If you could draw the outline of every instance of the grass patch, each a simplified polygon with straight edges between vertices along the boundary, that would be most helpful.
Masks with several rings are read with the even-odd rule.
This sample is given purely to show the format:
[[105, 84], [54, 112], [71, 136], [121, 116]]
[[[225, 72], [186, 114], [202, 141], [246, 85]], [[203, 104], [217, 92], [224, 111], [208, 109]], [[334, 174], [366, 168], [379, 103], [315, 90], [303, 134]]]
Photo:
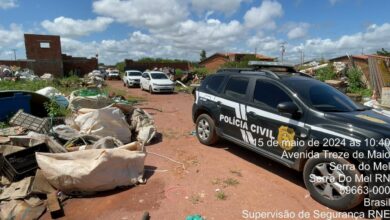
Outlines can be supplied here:
[[217, 178], [215, 179], [214, 179], [210, 182], [214, 185], [220, 185], [222, 181], [220, 180], [222, 179]]
[[175, 87], [175, 91], [178, 92], [182, 92], [190, 94], [192, 94], [192, 92], [194, 88], [195, 87], [187, 86], [187, 88], [184, 87], [180, 85], [176, 85]]
[[224, 185], [229, 186], [235, 186], [239, 184], [239, 181], [236, 179], [232, 178], [228, 178], [223, 181]]
[[2, 129], [10, 127], [10, 125], [6, 122], [0, 122], [0, 129]]
[[326, 67], [319, 69], [316, 71], [315, 76], [318, 80], [323, 81], [329, 80], [333, 80], [337, 78], [337, 75], [334, 70], [332, 64], [328, 64]]
[[191, 197], [189, 199], [192, 204], [197, 204], [201, 202], [202, 202], [202, 200], [200, 196], [201, 195], [191, 195]]
[[226, 200], [227, 198], [227, 196], [225, 192], [221, 190], [217, 191], [215, 195], [218, 201], [219, 200]]
[[108, 86], [103, 89], [103, 91], [104, 93], [109, 94], [113, 94], [113, 93], [117, 96], [121, 96], [125, 98], [125, 99], [131, 103], [136, 103], [140, 102], [145, 101], [145, 99], [141, 97], [138, 97], [132, 96], [126, 93], [126, 91], [116, 88], [115, 88], [111, 86]]
[[62, 93], [66, 95], [68, 95], [74, 90], [76, 90], [80, 88], [81, 79], [79, 77], [75, 76], [71, 76], [69, 77], [58, 79], [54, 79], [49, 81], [43, 80], [36, 80], [32, 81], [28, 80], [21, 80], [17, 81], [5, 80], [0, 81], [0, 89], [1, 91], [8, 90], [17, 90], [32, 91], [36, 91], [46, 87], [53, 87], [57, 89]]

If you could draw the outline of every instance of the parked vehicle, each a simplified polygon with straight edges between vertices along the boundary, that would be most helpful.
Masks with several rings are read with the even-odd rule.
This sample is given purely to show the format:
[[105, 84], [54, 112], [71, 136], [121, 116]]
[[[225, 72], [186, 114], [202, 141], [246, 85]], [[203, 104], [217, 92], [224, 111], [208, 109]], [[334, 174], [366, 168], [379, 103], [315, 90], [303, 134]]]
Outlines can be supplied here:
[[108, 70], [107, 78], [108, 80], [115, 79], [120, 79], [120, 74], [118, 70]]
[[148, 90], [151, 94], [157, 92], [170, 92], [170, 93], [174, 92], [175, 87], [175, 83], [169, 79], [169, 78], [165, 73], [156, 71], [153, 71], [149, 72], [144, 72], [141, 79], [140, 84], [140, 88], [143, 90]]
[[[255, 67], [246, 69], [223, 69], [205, 79], [195, 93], [195, 100], [192, 111], [193, 120], [196, 124], [196, 134], [199, 141], [206, 145], [213, 145], [221, 138], [228, 140], [303, 173], [304, 182], [312, 197], [317, 201], [333, 209], [340, 210], [349, 210], [359, 205], [365, 197], [374, 200], [385, 201], [390, 198], [389, 193], [375, 193], [372, 189], [390, 190], [389, 181], [379, 181], [373, 178], [377, 175], [383, 175], [384, 179], [390, 177], [389, 170], [362, 169], [359, 165], [364, 164], [390, 164], [390, 118], [361, 105], [355, 103], [348, 97], [336, 89], [307, 75], [295, 71], [291, 66], [271, 63], [251, 62]], [[380, 153], [383, 157], [369, 157]], [[361, 177], [372, 179], [367, 181]]]
[[142, 77], [142, 72], [141, 72], [137, 70], [127, 70], [124, 75], [123, 78], [123, 85], [129, 87], [139, 86], [140, 85], [140, 81]]

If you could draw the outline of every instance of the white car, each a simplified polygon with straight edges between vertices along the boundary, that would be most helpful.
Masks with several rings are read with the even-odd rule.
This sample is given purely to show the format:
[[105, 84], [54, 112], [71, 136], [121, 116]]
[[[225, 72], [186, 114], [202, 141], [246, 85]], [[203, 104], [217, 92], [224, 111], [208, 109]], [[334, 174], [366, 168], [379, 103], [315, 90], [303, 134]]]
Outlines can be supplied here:
[[150, 72], [144, 72], [141, 79], [140, 86], [142, 90], [147, 90], [151, 93], [160, 92], [174, 92], [175, 86], [175, 82], [171, 81], [167, 75], [165, 73], [156, 71], [152, 71]]
[[124, 75], [123, 78], [123, 85], [129, 87], [139, 86], [140, 85], [140, 81], [142, 77], [142, 72], [141, 72], [137, 70], [127, 70]]
[[120, 79], [120, 74], [118, 70], [109, 70], [108, 72], [107, 79], [111, 80], [112, 79]]

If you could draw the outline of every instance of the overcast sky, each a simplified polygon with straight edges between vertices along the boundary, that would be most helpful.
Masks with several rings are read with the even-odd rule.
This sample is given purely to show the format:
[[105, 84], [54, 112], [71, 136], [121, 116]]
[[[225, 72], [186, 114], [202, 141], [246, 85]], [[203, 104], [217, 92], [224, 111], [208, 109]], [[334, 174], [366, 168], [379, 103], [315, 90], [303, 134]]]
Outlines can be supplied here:
[[274, 57], [280, 57], [280, 44], [285, 43], [286, 50], [285, 59], [291, 62], [300, 62], [300, 50], [304, 51], [306, 60], [314, 58], [329, 58], [337, 55], [371, 53], [381, 48], [390, 49], [390, 1], [386, 0], [188, 0], [98, 0], [94, 1], [76, 0], [0, 0], [0, 59], [13, 59], [13, 49], [17, 49], [17, 57], [21, 59], [26, 58], [22, 33], [49, 34], [61, 35], [63, 53], [75, 56], [94, 56], [98, 53], [100, 62], [111, 64], [121, 61], [125, 58], [134, 59], [145, 57], [155, 57], [185, 59], [198, 61], [200, 50], [205, 49], [208, 55], [217, 52], [254, 52], [256, 48], [258, 53]]

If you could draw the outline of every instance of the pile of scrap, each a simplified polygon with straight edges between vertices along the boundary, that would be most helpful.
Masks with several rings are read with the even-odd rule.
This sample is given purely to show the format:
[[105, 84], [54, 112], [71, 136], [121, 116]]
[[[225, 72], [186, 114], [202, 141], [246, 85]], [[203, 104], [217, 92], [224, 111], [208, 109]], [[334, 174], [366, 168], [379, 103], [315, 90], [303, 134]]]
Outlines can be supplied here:
[[41, 79], [36, 75], [35, 75], [33, 70], [27, 68], [21, 69], [20, 67], [14, 66], [9, 66], [1, 65], [0, 68], [0, 80], [32, 80], [30, 81], [35, 80]]
[[[146, 112], [123, 101], [113, 100], [101, 92], [96, 94], [97, 90], [75, 91], [67, 106], [71, 112], [60, 124], [55, 125], [47, 118], [41, 118], [20, 110], [8, 121], [9, 127], [0, 130], [0, 219], [21, 219], [25, 216], [29, 216], [29, 219], [38, 219], [47, 210], [54, 217], [63, 215], [62, 203], [67, 196], [75, 194], [80, 195], [109, 190], [122, 186], [129, 186], [144, 182], [143, 178], [146, 153], [144, 146], [149, 144], [156, 134], [156, 128], [153, 118]], [[54, 88], [45, 88], [40, 94], [62, 97]], [[62, 99], [58, 97], [58, 102], [64, 104]]]

